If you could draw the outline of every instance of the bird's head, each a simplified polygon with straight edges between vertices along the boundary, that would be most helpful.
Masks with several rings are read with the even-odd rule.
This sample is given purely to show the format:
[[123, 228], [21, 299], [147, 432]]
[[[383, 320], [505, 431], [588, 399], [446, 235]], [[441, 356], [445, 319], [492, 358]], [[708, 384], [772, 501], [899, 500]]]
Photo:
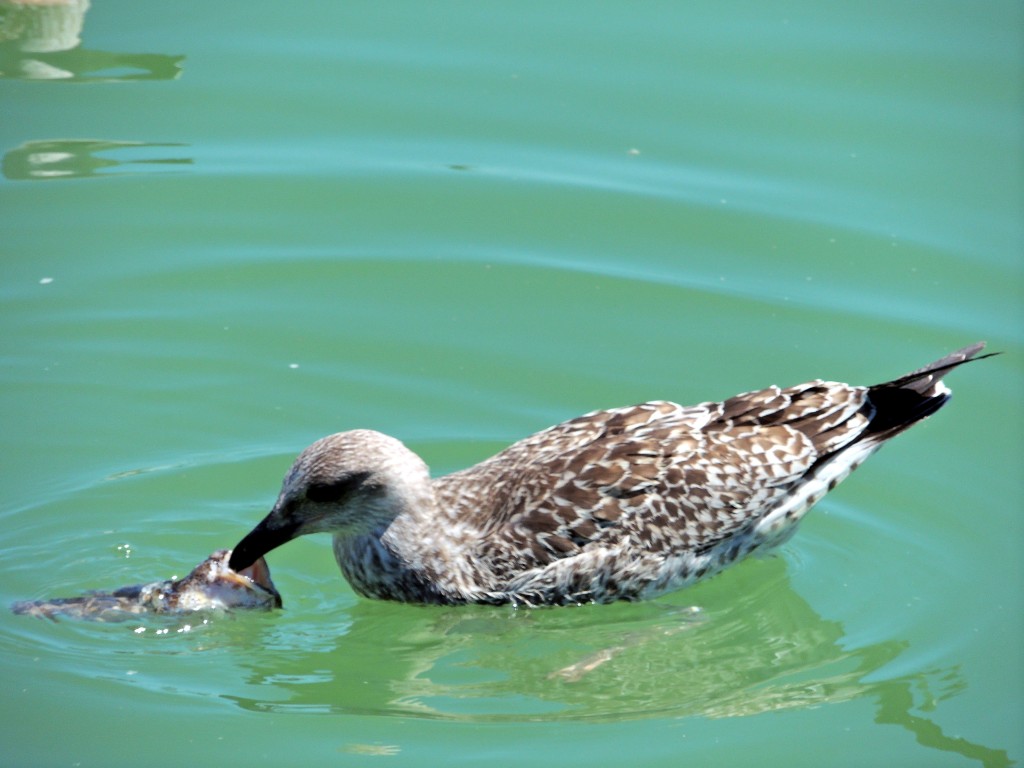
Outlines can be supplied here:
[[321, 532], [356, 536], [384, 528], [412, 505], [420, 504], [429, 493], [429, 472], [421, 459], [396, 439], [370, 430], [355, 430], [328, 436], [312, 444], [301, 453], [285, 476], [280, 494], [271, 512], [234, 547], [229, 565], [234, 570], [244, 569], [271, 550], [299, 536]]

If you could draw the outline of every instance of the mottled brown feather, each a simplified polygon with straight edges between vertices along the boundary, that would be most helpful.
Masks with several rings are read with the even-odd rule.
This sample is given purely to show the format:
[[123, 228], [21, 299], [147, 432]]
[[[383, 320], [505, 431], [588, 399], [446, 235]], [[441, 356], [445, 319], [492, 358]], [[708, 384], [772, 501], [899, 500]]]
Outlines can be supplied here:
[[972, 358], [980, 359], [981, 344], [963, 349], [898, 379], [867, 388], [820, 380], [785, 388], [775, 386], [689, 407], [662, 400], [585, 414], [526, 438], [471, 468], [432, 480], [423, 461], [395, 439], [364, 429], [325, 437], [298, 456], [272, 513], [237, 546], [230, 565], [236, 569], [296, 534], [333, 530], [336, 558], [354, 587], [365, 596], [424, 602], [550, 604], [650, 597], [708, 576], [754, 550], [777, 545], [790, 536], [807, 510], [890, 438], [939, 409], [950, 397], [941, 375]]

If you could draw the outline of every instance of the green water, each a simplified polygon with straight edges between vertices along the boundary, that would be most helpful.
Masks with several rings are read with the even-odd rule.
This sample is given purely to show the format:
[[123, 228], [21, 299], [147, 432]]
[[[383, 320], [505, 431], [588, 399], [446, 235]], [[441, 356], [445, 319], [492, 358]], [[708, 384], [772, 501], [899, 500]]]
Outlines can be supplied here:
[[313, 439], [337, 430], [369, 426], [401, 437], [439, 473], [461, 468], [540, 428], [588, 410], [661, 397], [689, 403], [819, 377], [867, 384], [890, 378], [980, 338], [1005, 354], [955, 372], [952, 405], [884, 450], [822, 503], [775, 558], [747, 561], [710, 582], [647, 604], [536, 611], [425, 608], [364, 602], [339, 578], [326, 538], [294, 542], [269, 558], [286, 609], [270, 614], [115, 624], [51, 623], [0, 612], [0, 740], [6, 765], [449, 765], [1008, 766], [1024, 757], [1024, 523], [1024, 13], [1019, 3], [347, 3], [179, 3], [174, 6], [96, 1], [91, 8], [0, 4], [0, 331], [3, 604], [180, 575], [214, 549], [233, 545], [268, 509], [292, 457]]

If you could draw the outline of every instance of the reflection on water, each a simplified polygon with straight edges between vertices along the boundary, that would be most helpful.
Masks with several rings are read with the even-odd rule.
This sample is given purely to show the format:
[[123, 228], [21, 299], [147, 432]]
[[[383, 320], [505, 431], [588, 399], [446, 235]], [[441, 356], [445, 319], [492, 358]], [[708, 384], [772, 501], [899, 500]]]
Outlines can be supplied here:
[[183, 57], [157, 54], [127, 54], [85, 50], [80, 48], [85, 16], [90, 4], [87, 0], [0, 0], [0, 77], [31, 80], [97, 81], [110, 82], [140, 80], [159, 80], [176, 79], [180, 74]]
[[0, 41], [14, 41], [20, 50], [27, 53], [41, 53], [68, 50], [78, 46], [86, 12], [91, 4], [86, 0], [52, 0], [48, 2], [37, 0], [1, 0], [0, 5]]
[[98, 155], [121, 150], [132, 151], [140, 148], [171, 147], [187, 146], [182, 144], [68, 139], [70, 140], [48, 140], [28, 142], [6, 153], [3, 158], [2, 169], [4, 177], [14, 180], [35, 180], [114, 175], [125, 172], [124, 165], [145, 165], [150, 172], [157, 170], [151, 166], [171, 166], [188, 165], [193, 162], [191, 158], [164, 158], [156, 157], [115, 159]]
[[249, 711], [362, 713], [480, 721], [620, 720], [655, 716], [727, 718], [868, 699], [876, 705], [876, 723], [902, 726], [927, 748], [963, 755], [993, 768], [1010, 765], [1007, 753], [947, 735], [937, 724], [918, 713], [962, 691], [966, 685], [958, 669], [946, 667], [893, 678], [880, 671], [907, 651], [907, 642], [892, 639], [856, 648], [845, 648], [842, 624], [822, 618], [789, 587], [780, 558], [734, 574], [742, 584], [734, 583], [717, 599], [713, 591], [701, 591], [708, 604], [700, 613], [666, 602], [560, 610], [522, 611], [486, 608], [385, 610], [381, 605], [362, 602], [351, 608], [348, 627], [307, 625], [300, 628], [267, 624], [260, 645], [276, 652], [254, 658], [248, 681], [268, 691], [268, 700], [228, 696]]

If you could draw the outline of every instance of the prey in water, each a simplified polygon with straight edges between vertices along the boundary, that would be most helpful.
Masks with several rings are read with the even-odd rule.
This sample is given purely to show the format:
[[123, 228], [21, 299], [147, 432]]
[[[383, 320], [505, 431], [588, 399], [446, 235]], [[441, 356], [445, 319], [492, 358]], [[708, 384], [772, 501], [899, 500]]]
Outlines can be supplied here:
[[228, 566], [231, 550], [217, 550], [183, 578], [123, 587], [112, 592], [90, 592], [82, 596], [39, 601], [21, 601], [11, 605], [14, 613], [53, 619], [63, 617], [106, 622], [124, 620], [138, 614], [180, 614], [201, 611], [226, 611], [236, 609], [269, 609], [282, 607], [282, 599], [271, 580], [269, 568], [263, 558], [259, 558], [250, 565], [237, 571]]

